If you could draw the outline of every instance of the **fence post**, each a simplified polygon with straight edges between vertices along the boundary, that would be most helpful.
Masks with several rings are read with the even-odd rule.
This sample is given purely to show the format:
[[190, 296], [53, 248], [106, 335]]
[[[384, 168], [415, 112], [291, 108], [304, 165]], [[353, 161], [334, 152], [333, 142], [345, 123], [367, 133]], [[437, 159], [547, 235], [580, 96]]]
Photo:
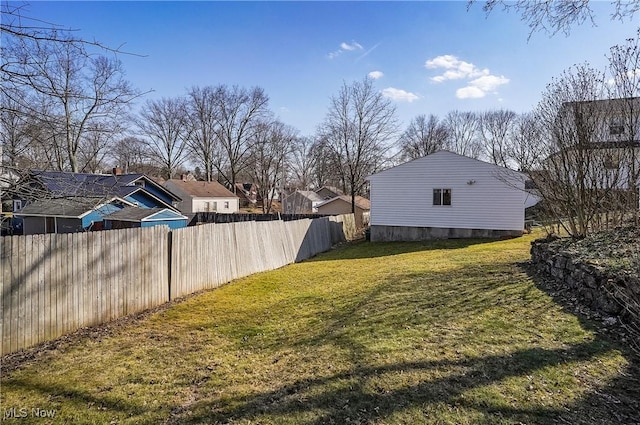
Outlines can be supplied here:
[[167, 254], [168, 258], [167, 265], [167, 273], [168, 295], [168, 299], [170, 302], [173, 298], [172, 289], [172, 232], [170, 228], [167, 234]]

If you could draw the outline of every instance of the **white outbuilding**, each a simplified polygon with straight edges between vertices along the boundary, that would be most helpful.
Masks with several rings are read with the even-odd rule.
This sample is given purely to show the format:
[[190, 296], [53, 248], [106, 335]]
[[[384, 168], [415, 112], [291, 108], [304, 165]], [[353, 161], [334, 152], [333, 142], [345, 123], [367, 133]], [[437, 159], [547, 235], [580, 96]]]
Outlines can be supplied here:
[[442, 238], [509, 237], [521, 236], [524, 228], [524, 213], [526, 200], [529, 195], [525, 191], [525, 176], [521, 173], [492, 164], [447, 151], [442, 150], [369, 176], [371, 209], [370, 220], [372, 241], [409, 241]]

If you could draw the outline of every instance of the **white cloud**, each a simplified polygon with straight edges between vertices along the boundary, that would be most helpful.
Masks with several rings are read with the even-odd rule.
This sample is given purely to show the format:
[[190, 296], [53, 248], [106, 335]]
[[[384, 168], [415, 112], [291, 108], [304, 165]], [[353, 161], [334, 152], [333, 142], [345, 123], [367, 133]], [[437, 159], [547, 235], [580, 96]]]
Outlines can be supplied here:
[[355, 41], [350, 42], [352, 43], [343, 42], [340, 44], [340, 48], [333, 52], [331, 52], [326, 56], [330, 59], [337, 57], [345, 52], [354, 51], [364, 49], [362, 48], [364, 47]]
[[384, 76], [384, 73], [380, 71], [373, 71], [368, 74], [368, 76], [371, 78], [375, 80], [376, 79], [378, 79]]
[[460, 99], [475, 98], [480, 98], [485, 97], [486, 93], [480, 89], [476, 87], [470, 86], [465, 87], [456, 90], [456, 97]]
[[456, 97], [461, 99], [470, 98], [482, 98], [489, 92], [495, 92], [496, 88], [509, 82], [509, 80], [503, 76], [486, 75], [471, 81], [467, 87], [461, 88], [456, 91]]
[[432, 81], [440, 83], [449, 80], [468, 78], [472, 78], [489, 74], [489, 70], [477, 68], [474, 64], [460, 60], [456, 56], [450, 55], [442, 55], [429, 60], [425, 63], [425, 67], [429, 69], [443, 69], [447, 70], [441, 75], [432, 77]]
[[343, 42], [339, 45], [342, 50], [351, 51], [358, 50], [362, 50], [363, 48], [360, 44], [354, 41], [350, 44], [346, 43], [347, 42]]
[[490, 92], [495, 90], [498, 86], [506, 84], [511, 80], [503, 76], [485, 75], [470, 82], [470, 85], [478, 88], [485, 92]]
[[390, 87], [382, 90], [383, 96], [391, 99], [397, 101], [405, 101], [410, 103], [420, 98], [416, 94], [400, 89]]
[[494, 92], [500, 86], [508, 83], [509, 79], [503, 76], [492, 75], [488, 68], [481, 68], [471, 63], [459, 59], [453, 55], [442, 55], [426, 61], [425, 66], [428, 69], [436, 69], [445, 70], [442, 74], [431, 77], [431, 81], [437, 83], [441, 83], [452, 80], [468, 80], [467, 86], [460, 88], [456, 90], [456, 97], [461, 99], [470, 98], [483, 98], [487, 93]]

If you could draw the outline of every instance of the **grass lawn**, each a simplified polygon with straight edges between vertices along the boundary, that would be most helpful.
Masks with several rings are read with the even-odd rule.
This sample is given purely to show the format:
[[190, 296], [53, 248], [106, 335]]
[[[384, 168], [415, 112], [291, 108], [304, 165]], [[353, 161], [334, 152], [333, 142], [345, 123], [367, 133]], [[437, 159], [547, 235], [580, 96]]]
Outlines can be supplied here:
[[[113, 325], [90, 336], [79, 336], [2, 373], [0, 406], [5, 416], [27, 415], [25, 423], [166, 424], [534, 424], [570, 423], [601, 424], [640, 423], [637, 359], [599, 331], [598, 326], [569, 313], [542, 291], [519, 263], [527, 260], [531, 236], [505, 241], [443, 241], [424, 243], [353, 244], [273, 272], [259, 274], [182, 301], [128, 324]], [[39, 412], [56, 410], [54, 418], [35, 418]]]

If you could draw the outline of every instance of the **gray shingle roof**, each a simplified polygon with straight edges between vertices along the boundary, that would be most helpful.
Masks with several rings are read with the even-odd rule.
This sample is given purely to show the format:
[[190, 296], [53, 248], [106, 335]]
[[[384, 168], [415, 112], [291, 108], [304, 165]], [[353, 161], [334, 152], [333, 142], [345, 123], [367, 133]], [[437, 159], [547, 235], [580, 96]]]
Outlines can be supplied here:
[[87, 212], [92, 210], [97, 206], [104, 202], [104, 198], [98, 197], [73, 197], [69, 198], [61, 198], [38, 201], [30, 203], [21, 209], [16, 215], [35, 216], [45, 216], [68, 217], [78, 218]]

